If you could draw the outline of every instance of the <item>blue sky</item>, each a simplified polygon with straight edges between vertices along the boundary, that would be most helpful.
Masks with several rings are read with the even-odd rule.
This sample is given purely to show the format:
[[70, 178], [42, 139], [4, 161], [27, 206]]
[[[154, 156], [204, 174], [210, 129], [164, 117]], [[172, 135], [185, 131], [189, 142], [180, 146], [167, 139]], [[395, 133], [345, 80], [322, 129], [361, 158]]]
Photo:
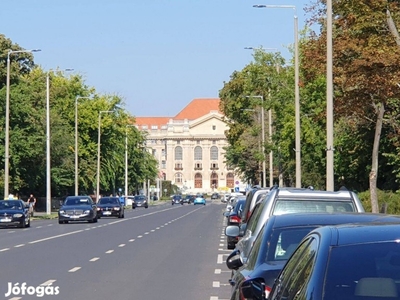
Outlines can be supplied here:
[[252, 51], [243, 47], [252, 47], [277, 48], [286, 58], [290, 57], [286, 47], [294, 41], [293, 18], [295, 10], [278, 8], [260, 9], [253, 8], [253, 4], [284, 5], [296, 5], [299, 22], [299, 29], [303, 29], [306, 16], [303, 8], [313, 0], [265, 0], [261, 1], [251, 0], [50, 0], [3, 0], [0, 12], [0, 32], [25, 49], [39, 48], [43, 51], [34, 54], [36, 64], [41, 65], [45, 70], [72, 68], [84, 77], [87, 84], [94, 87], [99, 93], [118, 94], [123, 100], [126, 108], [133, 116], [174, 116], [194, 98], [218, 97], [219, 91], [235, 70], [240, 70], [252, 60]]

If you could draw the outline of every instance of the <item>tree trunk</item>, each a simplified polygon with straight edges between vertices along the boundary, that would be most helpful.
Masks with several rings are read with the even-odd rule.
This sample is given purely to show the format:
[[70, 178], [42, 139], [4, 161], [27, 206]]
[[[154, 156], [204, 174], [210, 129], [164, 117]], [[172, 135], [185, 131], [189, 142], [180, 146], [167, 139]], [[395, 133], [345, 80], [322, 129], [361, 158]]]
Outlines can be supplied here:
[[378, 165], [378, 159], [379, 151], [380, 137], [381, 135], [383, 118], [385, 110], [384, 102], [381, 102], [378, 107], [377, 121], [376, 124], [374, 140], [373, 146], [371, 171], [369, 175], [370, 191], [371, 202], [372, 212], [374, 213], [378, 213], [379, 209], [377, 195], [377, 187]]
[[389, 10], [386, 10], [387, 22], [388, 28], [390, 32], [393, 36], [397, 45], [400, 46], [400, 36], [398, 32], [395, 24], [392, 18], [391, 14]]

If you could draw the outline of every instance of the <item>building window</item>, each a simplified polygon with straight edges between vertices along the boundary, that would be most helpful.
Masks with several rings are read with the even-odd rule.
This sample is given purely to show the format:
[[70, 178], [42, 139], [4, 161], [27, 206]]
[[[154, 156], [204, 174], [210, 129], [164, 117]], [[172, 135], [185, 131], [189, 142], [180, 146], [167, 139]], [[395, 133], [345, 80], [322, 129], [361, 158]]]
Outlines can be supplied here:
[[148, 126], [146, 125], [142, 125], [142, 129], [145, 130], [149, 129], [148, 128]]
[[215, 139], [213, 142], [212, 140], [212, 144], [215, 145], [216, 143]]
[[195, 170], [202, 170], [202, 163], [195, 163]]
[[175, 176], [175, 183], [181, 183], [183, 182], [183, 178], [182, 173], [176, 173]]
[[234, 174], [232, 173], [227, 173], [226, 178], [226, 186], [229, 188], [234, 188]]
[[178, 143], [176, 144], [180, 144], [180, 140], [175, 141]]
[[164, 160], [162, 160], [161, 164], [161, 168], [164, 169], [166, 169], [166, 161]]
[[213, 160], [218, 160], [218, 147], [214, 146], [213, 145], [210, 149], [210, 159]]
[[202, 160], [202, 148], [200, 146], [196, 146], [194, 149], [194, 160]]
[[152, 125], [151, 128], [153, 130], [157, 130], [158, 128], [158, 126], [156, 125]]
[[200, 173], [196, 173], [195, 176], [195, 188], [202, 188], [202, 175]]
[[156, 149], [152, 149], [152, 155], [155, 156], [156, 156]]
[[175, 149], [175, 160], [183, 160], [183, 152], [182, 147], [178, 146]]
[[200, 141], [198, 140], [195, 142], [198, 144], [200, 144]]
[[216, 130], [216, 125], [212, 125], [212, 130]]
[[183, 166], [182, 163], [175, 163], [175, 170], [183, 170]]
[[165, 149], [161, 149], [161, 155], [164, 156], [165, 156]]
[[211, 163], [210, 168], [212, 170], [218, 170], [218, 163]]
[[214, 189], [218, 188], [218, 174], [216, 172], [212, 172], [210, 180], [210, 186], [213, 190]]

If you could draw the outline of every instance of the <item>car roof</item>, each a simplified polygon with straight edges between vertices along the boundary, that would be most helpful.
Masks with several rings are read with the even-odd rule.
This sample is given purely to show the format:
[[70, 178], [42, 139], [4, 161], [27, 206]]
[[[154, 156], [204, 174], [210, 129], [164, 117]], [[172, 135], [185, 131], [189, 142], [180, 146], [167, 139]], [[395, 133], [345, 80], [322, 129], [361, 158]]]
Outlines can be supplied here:
[[391, 215], [372, 213], [361, 213], [353, 212], [333, 213], [319, 212], [317, 213], [292, 213], [280, 215], [274, 215], [270, 217], [270, 220], [274, 222], [274, 227], [280, 227], [302, 225], [327, 225], [338, 224], [355, 223], [378, 222], [382, 223], [391, 222], [396, 222], [400, 224], [400, 216], [395, 215]]
[[323, 199], [348, 200], [353, 198], [351, 191], [345, 190], [333, 191], [315, 190], [307, 188], [279, 188], [277, 190], [279, 198], [286, 198], [295, 200], [296, 198], [300, 199], [306, 197], [310, 200], [316, 199], [321, 200]]
[[398, 242], [400, 241], [400, 223], [389, 219], [385, 223], [383, 218], [380, 223], [376, 222], [361, 224], [346, 224], [331, 226], [326, 226], [316, 229], [311, 233], [318, 233], [325, 236], [328, 239], [330, 239], [330, 244], [334, 246], [343, 246], [355, 244], [372, 243], [393, 241]]

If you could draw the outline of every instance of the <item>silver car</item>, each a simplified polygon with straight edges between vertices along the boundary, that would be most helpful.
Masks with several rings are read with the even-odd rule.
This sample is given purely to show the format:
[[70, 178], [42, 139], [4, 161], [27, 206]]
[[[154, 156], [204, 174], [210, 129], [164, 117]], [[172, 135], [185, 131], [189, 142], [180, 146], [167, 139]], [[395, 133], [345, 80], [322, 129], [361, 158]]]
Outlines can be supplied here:
[[323, 212], [356, 212], [361, 213], [365, 212], [361, 202], [355, 193], [347, 190], [340, 190], [336, 192], [330, 191], [322, 191], [304, 188], [274, 188], [266, 195], [264, 200], [257, 204], [247, 223], [242, 224], [240, 228], [233, 230], [229, 227], [233, 226], [240, 227], [236, 225], [228, 226], [225, 231], [227, 236], [234, 237], [231, 235], [239, 234], [239, 237], [243, 236], [236, 245], [236, 249], [239, 250], [244, 262], [246, 261], [255, 239], [268, 219], [272, 215], [278, 215], [292, 213]]

